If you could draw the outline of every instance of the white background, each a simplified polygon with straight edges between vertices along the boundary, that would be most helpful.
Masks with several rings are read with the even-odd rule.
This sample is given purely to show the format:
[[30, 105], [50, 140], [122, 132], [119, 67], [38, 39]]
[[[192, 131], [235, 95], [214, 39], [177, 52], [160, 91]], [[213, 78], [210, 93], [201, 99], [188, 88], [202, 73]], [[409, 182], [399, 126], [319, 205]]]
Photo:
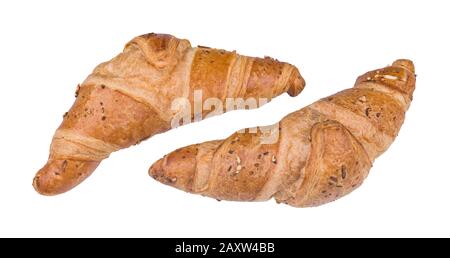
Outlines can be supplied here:
[[[384, 236], [450, 236], [449, 102], [450, 32], [449, 1], [309, 1], [305, 3], [298, 1], [229, 1], [85, 1], [0, 1], [0, 110], [1, 114], [0, 223], [0, 236], [66, 236], [227, 237]], [[367, 71], [387, 65], [398, 58], [411, 58], [415, 63], [418, 76], [414, 99], [399, 136], [388, 151], [377, 159], [366, 182], [352, 194], [335, 202], [316, 208], [300, 209], [277, 204], [273, 201], [258, 203], [219, 202], [211, 199], [185, 193], [157, 182], [147, 175], [147, 169], [155, 161], [172, 150], [190, 144], [224, 137], [241, 128], [272, 123], [286, 115], [320, 98], [352, 86], [357, 76]], [[83, 80], [97, 64], [111, 58], [120, 52], [127, 41], [135, 36], [149, 32], [167, 33], [189, 39], [191, 43], [238, 51], [242, 54], [257, 56], [269, 55], [298, 66], [307, 82], [305, 91], [294, 99], [284, 95], [257, 110], [233, 112], [156, 136], [134, 147], [114, 153], [81, 185], [68, 193], [54, 197], [44, 197], [36, 193], [31, 186], [33, 175], [46, 162], [51, 137], [74, 100], [75, 86]]]

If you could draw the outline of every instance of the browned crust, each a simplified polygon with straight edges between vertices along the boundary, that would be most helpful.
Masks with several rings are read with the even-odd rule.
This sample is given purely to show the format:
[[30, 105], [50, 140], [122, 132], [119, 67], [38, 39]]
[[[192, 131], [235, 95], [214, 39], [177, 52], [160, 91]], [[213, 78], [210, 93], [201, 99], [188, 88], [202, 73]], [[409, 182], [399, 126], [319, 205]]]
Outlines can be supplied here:
[[352, 88], [354, 89], [345, 90], [329, 97], [326, 100], [334, 104], [346, 109], [359, 116], [367, 118], [368, 121], [381, 132], [385, 133], [390, 136], [395, 137], [397, 133], [397, 128], [400, 128], [404, 120], [404, 112], [403, 107], [392, 98], [384, 94], [380, 94], [373, 90]]
[[[190, 81], [191, 94], [195, 90], [201, 90], [203, 94], [203, 98], [217, 98], [221, 100], [225, 100], [227, 89], [227, 83], [230, 67], [236, 59], [237, 55], [236, 53], [223, 50], [208, 48], [197, 48], [196, 54], [192, 63]], [[190, 96], [191, 104], [193, 101], [193, 95]]]
[[[168, 129], [170, 125], [166, 122], [161, 120], [154, 110], [150, 107], [144, 104], [137, 102], [133, 99], [119, 92], [110, 89], [102, 85], [85, 85], [77, 90], [76, 94], [77, 98], [74, 104], [68, 112], [64, 114], [63, 121], [58, 129], [69, 129], [74, 131], [81, 135], [87, 135], [106, 142], [120, 146], [124, 148], [137, 143], [143, 139], [160, 132]], [[50, 195], [62, 193], [76, 186], [89, 176], [101, 162], [97, 161], [84, 161], [62, 156], [57, 153], [50, 153], [51, 157], [47, 163], [37, 174], [33, 182], [34, 187], [40, 194]]]
[[[198, 149], [196, 145], [192, 145], [187, 147], [179, 149], [169, 154], [162, 159], [152, 165], [151, 169], [152, 173], [152, 177], [161, 182], [165, 184], [174, 186], [180, 189], [187, 191], [193, 191], [193, 182], [194, 176], [196, 169], [196, 157], [198, 153]], [[171, 171], [185, 171], [181, 174], [171, 174], [170, 170]], [[166, 174], [164, 168], [169, 168]], [[183, 162], [178, 162], [180, 158]]]
[[278, 149], [278, 144], [270, 144], [260, 145], [260, 133], [254, 134], [247, 133], [243, 134], [237, 134], [233, 135], [225, 140], [217, 150], [212, 160], [212, 169], [210, 177], [209, 190], [204, 193], [217, 199], [227, 200], [250, 201], [259, 193], [273, 172], [273, 169], [276, 164], [276, 160]]
[[34, 188], [41, 194], [46, 195], [53, 195], [65, 192], [71, 189], [86, 179], [96, 168], [101, 163], [94, 161], [86, 161], [63, 159], [49, 159], [46, 165], [40, 169], [34, 178], [33, 183]]
[[143, 139], [166, 130], [170, 127], [169, 123], [162, 120], [160, 118], [153, 108], [145, 104], [139, 102], [124, 94], [101, 85], [85, 85], [79, 89], [77, 98], [73, 106], [65, 115], [62, 123], [58, 129], [68, 129], [76, 131], [82, 135], [87, 135], [106, 142], [124, 147], [136, 144]]
[[343, 125], [336, 121], [329, 120], [315, 124], [311, 130], [311, 151], [305, 167], [304, 176], [301, 185], [296, 192], [294, 196], [286, 200], [277, 198], [277, 202], [282, 202], [294, 206], [302, 207], [317, 206], [337, 199], [349, 193], [361, 184], [366, 177], [371, 166], [369, 158], [362, 146], [357, 140]]
[[167, 158], [156, 162], [157, 166], [150, 167], [149, 175], [167, 184], [163, 179], [167, 174], [174, 178], [183, 177], [182, 182], [204, 182], [202, 188], [185, 187], [181, 183], [173, 182], [168, 184], [186, 191], [200, 194], [222, 200], [247, 201], [269, 199], [274, 196], [276, 200], [296, 207], [310, 207], [333, 201], [355, 190], [367, 176], [374, 160], [389, 147], [399, 132], [415, 86], [414, 66], [407, 60], [398, 60], [390, 67], [376, 70], [365, 75], [377, 75], [376, 79], [359, 77], [355, 87], [338, 93], [314, 103], [283, 118], [279, 124], [279, 141], [272, 144], [264, 144], [261, 140], [260, 133], [236, 133], [224, 140], [193, 145], [206, 159], [194, 154], [183, 160], [178, 153], [183, 153], [184, 148], [168, 155], [170, 162], [165, 162]]
[[[47, 163], [36, 175], [33, 185], [40, 194], [51, 195], [62, 193], [78, 185], [94, 171], [101, 161], [113, 151], [128, 147], [156, 134], [170, 129], [170, 121], [174, 114], [170, 104], [175, 99], [181, 97], [191, 97], [195, 89], [203, 89], [203, 98], [214, 97], [223, 100], [226, 96], [230, 71], [238, 56], [236, 53], [222, 50], [202, 48], [197, 49], [191, 48], [189, 41], [176, 38], [170, 35], [149, 33], [135, 38], [126, 45], [124, 51], [113, 59], [98, 66], [82, 85], [77, 87], [75, 103], [66, 114], [53, 140], [50, 156]], [[261, 84], [253, 87], [266, 90], [276, 86]], [[245, 92], [236, 91], [231, 97], [246, 97]], [[288, 90], [287, 86], [282, 92], [272, 92], [271, 98]], [[293, 85], [297, 88], [302, 88], [305, 83], [293, 80], [296, 84], [303, 83], [303, 85]], [[71, 136], [64, 136], [68, 131]], [[278, 66], [279, 61], [272, 64]], [[76, 137], [76, 141], [69, 137]]]
[[[412, 95], [415, 89], [415, 82], [416, 78], [414, 66], [410, 60], [400, 59], [393, 63], [393, 65], [388, 67], [368, 72], [358, 77], [355, 83], [356, 86], [365, 82], [375, 82], [382, 85], [395, 89], [405, 95], [412, 101]], [[396, 80], [391, 78], [398, 78]]]
[[[249, 80], [247, 86], [247, 96], [252, 97], [263, 97], [267, 98], [271, 96], [273, 91], [273, 85], [276, 85], [278, 79], [281, 75], [284, 64], [273, 59], [269, 58], [256, 58], [254, 62]], [[260, 87], [261, 84], [265, 87]]]

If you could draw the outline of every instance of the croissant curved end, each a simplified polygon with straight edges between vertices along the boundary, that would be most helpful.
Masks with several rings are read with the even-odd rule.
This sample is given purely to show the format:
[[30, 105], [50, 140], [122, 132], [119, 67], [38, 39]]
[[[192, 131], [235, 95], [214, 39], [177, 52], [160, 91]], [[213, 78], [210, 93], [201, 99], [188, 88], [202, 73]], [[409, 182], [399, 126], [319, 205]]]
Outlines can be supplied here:
[[304, 88], [306, 84], [304, 79], [301, 75], [298, 69], [294, 67], [294, 68], [289, 78], [288, 83], [288, 88], [289, 86], [287, 93], [291, 96], [297, 96]]
[[96, 161], [60, 160], [50, 159], [43, 168], [40, 169], [33, 180], [33, 186], [38, 193], [49, 196], [60, 194], [66, 192], [79, 184], [87, 178], [95, 169], [100, 163]]
[[399, 59], [395, 61], [394, 61], [392, 66], [395, 66], [404, 68], [408, 70], [413, 73], [415, 73], [415, 69], [414, 65], [412, 61], [407, 59]]
[[175, 151], [167, 155], [163, 158], [157, 161], [150, 167], [148, 172], [151, 177], [160, 182], [164, 184], [172, 186], [184, 191], [191, 192], [193, 191], [195, 182], [192, 181], [195, 176], [196, 170], [196, 158], [198, 151], [195, 145], [192, 145]]

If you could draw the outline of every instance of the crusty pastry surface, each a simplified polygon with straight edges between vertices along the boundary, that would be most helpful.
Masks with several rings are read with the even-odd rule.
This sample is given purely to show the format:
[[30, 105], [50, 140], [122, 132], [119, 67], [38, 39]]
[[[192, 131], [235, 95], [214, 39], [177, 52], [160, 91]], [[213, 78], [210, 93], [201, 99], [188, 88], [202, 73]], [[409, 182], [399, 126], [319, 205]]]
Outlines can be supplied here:
[[264, 201], [274, 197], [277, 201], [297, 207], [317, 206], [337, 199], [351, 192], [359, 186], [367, 176], [374, 160], [386, 150], [395, 139], [404, 120], [405, 113], [410, 104], [415, 86], [414, 64], [410, 61], [402, 59], [394, 62], [392, 66], [372, 71], [360, 76], [353, 87], [320, 100], [283, 118], [276, 126], [279, 136], [277, 141], [271, 144], [264, 143], [261, 131], [241, 133], [235, 133], [226, 139], [196, 144], [176, 150], [153, 164], [149, 170], [149, 174], [158, 181], [192, 193], [200, 194], [221, 200], [244, 201]]
[[[189, 41], [168, 35], [151, 33], [134, 38], [125, 47], [122, 53], [110, 60], [97, 66], [92, 73], [77, 89], [75, 103], [65, 115], [62, 123], [56, 131], [52, 141], [48, 162], [37, 174], [33, 182], [35, 188], [40, 194], [51, 195], [62, 193], [76, 186], [91, 174], [103, 159], [107, 158], [111, 152], [128, 147], [156, 134], [170, 129], [172, 119], [183, 110], [172, 110], [173, 101], [179, 98], [188, 99], [193, 108], [193, 92], [201, 89], [204, 99], [214, 97], [223, 101], [227, 98], [265, 98], [270, 99], [286, 92], [293, 96], [298, 95], [304, 86], [304, 81], [296, 67], [270, 58], [256, 58], [239, 55], [235, 52], [203, 47], [191, 47]], [[209, 111], [202, 111], [205, 116]]]

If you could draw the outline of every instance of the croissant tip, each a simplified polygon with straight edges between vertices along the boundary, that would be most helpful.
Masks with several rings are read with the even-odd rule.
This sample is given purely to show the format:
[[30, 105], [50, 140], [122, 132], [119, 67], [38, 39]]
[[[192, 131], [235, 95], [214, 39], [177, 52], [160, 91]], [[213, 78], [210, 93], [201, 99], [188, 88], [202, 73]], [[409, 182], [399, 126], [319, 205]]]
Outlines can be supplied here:
[[157, 174], [162, 171], [162, 160], [159, 160], [157, 161], [150, 167], [148, 171], [148, 175], [151, 176], [151, 177], [157, 179], [155, 178], [159, 175]]
[[289, 88], [287, 92], [289, 95], [293, 97], [298, 95], [304, 89], [305, 85], [306, 84], [304, 79], [297, 68], [294, 68], [294, 69], [291, 74], [288, 82], [289, 86]]
[[40, 169], [33, 180], [33, 187], [39, 194], [47, 196], [52, 196], [64, 193], [76, 186], [89, 176], [100, 163], [96, 161], [85, 161], [60, 159], [49, 159], [45, 166]]
[[393, 62], [393, 66], [401, 67], [406, 69], [413, 73], [415, 73], [415, 69], [414, 64], [411, 60], [407, 59], [399, 59]]
[[164, 184], [169, 185], [188, 192], [191, 192], [192, 190], [193, 179], [197, 170], [196, 163], [197, 156], [198, 152], [197, 145], [192, 145], [174, 151], [165, 156], [157, 161], [149, 168], [148, 173], [152, 178]]
[[36, 192], [44, 196], [52, 196], [56, 194], [48, 191], [46, 191], [46, 187], [43, 187], [44, 181], [43, 183], [42, 177], [41, 177], [38, 175], [36, 175], [33, 180], [33, 182], [32, 184]]

